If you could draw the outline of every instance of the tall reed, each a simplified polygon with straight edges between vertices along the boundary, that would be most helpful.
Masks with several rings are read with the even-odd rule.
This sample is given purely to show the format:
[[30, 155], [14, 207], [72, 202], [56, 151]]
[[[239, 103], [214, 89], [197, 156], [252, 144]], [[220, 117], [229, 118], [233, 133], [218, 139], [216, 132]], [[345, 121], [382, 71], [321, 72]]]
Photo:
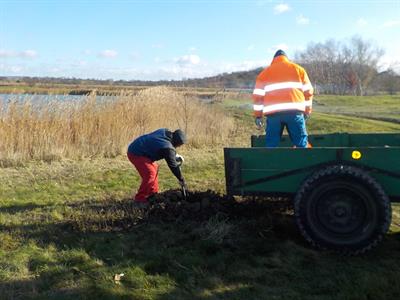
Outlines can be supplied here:
[[166, 127], [172, 130], [180, 128], [186, 131], [189, 139], [189, 146], [200, 147], [224, 143], [235, 130], [234, 120], [213, 106], [205, 104], [194, 98], [190, 98], [180, 93], [166, 87], [156, 87], [143, 90], [136, 94], [121, 92], [115, 99], [103, 100], [97, 100], [95, 94], [88, 95], [81, 101], [76, 102], [68, 101], [49, 101], [37, 103], [28, 100], [23, 102], [14, 101], [7, 104], [0, 104], [0, 159], [14, 159], [25, 160], [32, 159], [49, 160], [61, 158], [77, 158], [97, 156], [112, 157], [125, 153], [127, 146], [131, 140], [140, 135], [162, 127]]

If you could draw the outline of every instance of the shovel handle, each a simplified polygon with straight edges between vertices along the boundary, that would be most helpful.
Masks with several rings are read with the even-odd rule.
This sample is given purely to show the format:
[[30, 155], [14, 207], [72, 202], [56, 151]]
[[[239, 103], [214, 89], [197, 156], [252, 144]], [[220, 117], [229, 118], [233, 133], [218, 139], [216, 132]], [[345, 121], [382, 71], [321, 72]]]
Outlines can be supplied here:
[[185, 187], [183, 185], [182, 188], [182, 194], [185, 201], [187, 198], [187, 192]]

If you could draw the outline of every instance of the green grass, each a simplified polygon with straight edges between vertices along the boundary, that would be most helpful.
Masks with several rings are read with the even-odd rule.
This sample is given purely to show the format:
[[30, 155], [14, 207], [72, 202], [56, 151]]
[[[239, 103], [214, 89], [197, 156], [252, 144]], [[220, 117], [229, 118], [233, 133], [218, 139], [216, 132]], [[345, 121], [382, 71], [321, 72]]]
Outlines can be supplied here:
[[364, 118], [381, 120], [392, 121], [400, 123], [400, 95], [388, 95], [366, 96], [362, 97], [350, 96], [320, 95], [315, 97], [314, 104], [314, 110], [318, 112], [334, 114], [349, 115]]
[[[31, 165], [17, 169], [1, 169], [1, 177], [9, 180], [1, 182], [0, 230], [0, 293], [4, 299], [248, 299], [263, 299], [267, 297], [279, 299], [388, 299], [400, 292], [397, 281], [400, 264], [397, 253], [400, 248], [399, 207], [394, 207], [394, 223], [385, 241], [376, 249], [362, 257], [343, 257], [311, 249], [298, 233], [292, 216], [261, 204], [252, 210], [249, 206], [240, 213], [231, 215], [218, 214], [206, 220], [184, 219], [145, 222], [126, 230], [101, 225], [123, 216], [123, 212], [115, 207], [129, 199], [132, 190], [137, 184], [137, 178], [128, 162], [122, 158], [111, 161], [94, 161], [90, 163], [68, 162], [58, 165], [41, 165], [37, 168]], [[203, 155], [202, 161], [196, 160], [200, 153], [186, 153], [188, 163], [184, 170], [191, 187], [223, 191], [223, 173], [219, 165], [222, 155], [213, 156], [211, 152]], [[176, 187], [176, 183], [169, 175], [164, 164], [160, 172], [163, 190]], [[125, 273], [119, 285], [113, 281], [113, 275]], [[99, 227], [85, 225], [85, 220], [97, 220]], [[89, 209], [94, 204], [106, 211]], [[8, 188], [10, 182], [16, 182], [15, 189]], [[70, 227], [79, 219], [83, 225]], [[105, 210], [114, 206], [111, 215]], [[32, 186], [31, 190], [21, 188], [27, 185]]]
[[[121, 203], [128, 201], [133, 187], [137, 185], [137, 178], [129, 164], [123, 159], [115, 159], [112, 165], [109, 160], [82, 164], [71, 162], [60, 165], [41, 165], [32, 176], [33, 164], [18, 169], [18, 177], [14, 169], [1, 169], [1, 177], [18, 183], [14, 189], [7, 188], [7, 183], [1, 182], [0, 230], [0, 291], [3, 299], [251, 299], [263, 299], [267, 297], [279, 299], [388, 299], [400, 292], [397, 281], [400, 264], [397, 253], [400, 248], [399, 207], [394, 207], [394, 223], [385, 241], [376, 249], [362, 257], [343, 257], [311, 249], [297, 231], [292, 215], [277, 211], [261, 204], [252, 210], [250, 206], [240, 213], [231, 215], [217, 214], [209, 219], [200, 221], [181, 218], [175, 220], [146, 222], [122, 231], [115, 226], [108, 227], [103, 225], [124, 216], [123, 211], [116, 208]], [[223, 184], [221, 167], [213, 171], [215, 163], [205, 164], [195, 160], [199, 153], [187, 153], [187, 165], [185, 169], [190, 186], [204, 189], [223, 190]], [[176, 182], [169, 176], [165, 164], [160, 173], [163, 190], [176, 187]], [[204, 161], [221, 161], [221, 156], [213, 157], [206, 153]], [[125, 273], [119, 285], [113, 281], [113, 275]], [[64, 169], [75, 170], [75, 176], [66, 176]], [[88, 220], [96, 220], [98, 226], [90, 226], [84, 223]], [[22, 185], [33, 185], [30, 191], [22, 189]], [[70, 226], [78, 220], [83, 222], [81, 226]], [[90, 209], [93, 204], [105, 211]], [[56, 189], [57, 184], [65, 187]], [[41, 188], [49, 184], [49, 189]], [[109, 215], [106, 210], [112, 207]]]
[[[313, 249], [306, 243], [297, 230], [291, 210], [280, 210], [267, 201], [245, 205], [229, 214], [217, 210], [204, 219], [194, 213], [167, 219], [150, 218], [137, 223], [137, 216], [126, 210], [127, 204], [138, 184], [138, 175], [124, 156], [113, 159], [99, 159], [76, 161], [61, 160], [50, 163], [31, 162], [0, 169], [0, 299], [205, 299], [396, 299], [400, 293], [398, 278], [400, 270], [400, 205], [393, 205], [393, 222], [387, 237], [377, 248], [360, 257], [345, 257]], [[204, 191], [209, 189], [221, 194], [225, 193], [225, 185], [222, 149], [183, 149], [182, 153], [186, 159], [183, 171], [191, 190]], [[337, 132], [399, 132], [400, 126], [396, 123], [322, 112], [316, 110], [308, 124], [310, 133]], [[241, 137], [255, 132], [251, 110], [235, 109], [233, 99], [228, 108], [238, 122], [237, 136], [232, 138], [231, 145], [248, 145], [248, 140]], [[161, 190], [178, 189], [178, 184], [163, 162], [160, 171]], [[334, 108], [335, 103], [327, 97], [325, 106]], [[395, 109], [389, 103], [386, 110], [382, 114], [390, 113]], [[113, 280], [114, 275], [124, 273], [121, 281]]]
[[307, 123], [307, 127], [310, 134], [334, 133], [335, 132], [360, 133], [387, 132], [400, 132], [400, 123], [396, 123], [385, 121], [368, 119], [351, 116], [330, 114], [326, 113], [322, 113], [314, 112], [311, 116]]

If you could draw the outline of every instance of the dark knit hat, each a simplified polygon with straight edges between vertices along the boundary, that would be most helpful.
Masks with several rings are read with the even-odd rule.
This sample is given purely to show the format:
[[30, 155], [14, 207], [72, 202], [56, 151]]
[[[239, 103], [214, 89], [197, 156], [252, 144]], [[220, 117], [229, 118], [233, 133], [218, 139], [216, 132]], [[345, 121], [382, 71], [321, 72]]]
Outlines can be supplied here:
[[285, 52], [282, 50], [280, 49], [275, 53], [274, 58], [278, 56], [285, 55], [283, 56], [287, 56]]
[[175, 146], [179, 146], [185, 144], [187, 142], [187, 138], [185, 134], [181, 129], [178, 129], [173, 132], [172, 140], [172, 144]]

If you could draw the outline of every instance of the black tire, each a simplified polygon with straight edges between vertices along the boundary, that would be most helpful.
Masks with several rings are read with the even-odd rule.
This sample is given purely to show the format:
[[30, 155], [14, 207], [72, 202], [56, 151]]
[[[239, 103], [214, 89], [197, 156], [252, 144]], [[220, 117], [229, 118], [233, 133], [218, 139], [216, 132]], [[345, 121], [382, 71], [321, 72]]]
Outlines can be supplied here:
[[391, 208], [390, 201], [380, 184], [365, 171], [356, 167], [345, 165], [333, 165], [317, 171], [305, 180], [295, 196], [294, 205], [296, 221], [304, 238], [317, 248], [328, 249], [340, 253], [354, 255], [363, 253], [375, 246], [379, 243], [388, 230], [391, 222]]

